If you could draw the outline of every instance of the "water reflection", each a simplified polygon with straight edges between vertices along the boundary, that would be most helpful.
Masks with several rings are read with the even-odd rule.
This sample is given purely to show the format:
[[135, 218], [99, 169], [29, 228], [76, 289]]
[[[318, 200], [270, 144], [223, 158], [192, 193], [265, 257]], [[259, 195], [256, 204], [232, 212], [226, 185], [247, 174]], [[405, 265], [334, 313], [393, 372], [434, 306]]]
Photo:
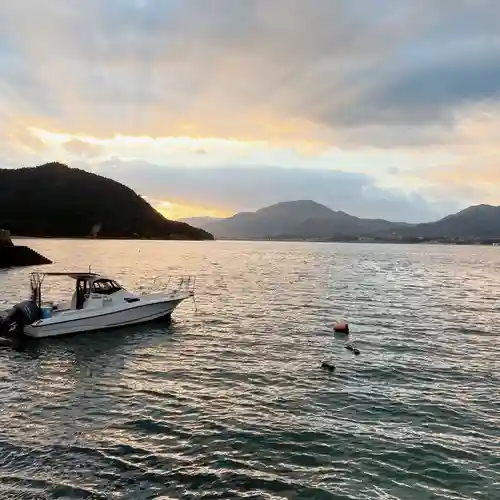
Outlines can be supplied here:
[[[201, 495], [270, 498], [291, 489], [301, 498], [373, 498], [375, 490], [380, 498], [496, 498], [498, 416], [495, 410], [500, 394], [498, 311], [492, 299], [500, 294], [495, 272], [500, 266], [500, 253], [495, 249], [376, 245], [240, 243], [43, 241], [29, 245], [57, 260], [57, 269], [75, 269], [88, 262], [132, 288], [154, 286], [146, 279], [158, 275], [162, 280], [171, 270], [198, 275], [198, 314], [187, 304], [177, 310], [171, 327], [148, 325], [39, 341], [20, 353], [0, 351], [0, 498], [31, 498], [132, 498], [142, 500], [156, 497], [197, 498]], [[17, 301], [25, 296], [27, 271], [1, 274], [2, 300]], [[354, 357], [331, 331], [334, 321], [345, 318], [350, 322], [352, 340], [362, 351]], [[334, 377], [318, 368], [323, 359], [333, 360], [337, 367]]]

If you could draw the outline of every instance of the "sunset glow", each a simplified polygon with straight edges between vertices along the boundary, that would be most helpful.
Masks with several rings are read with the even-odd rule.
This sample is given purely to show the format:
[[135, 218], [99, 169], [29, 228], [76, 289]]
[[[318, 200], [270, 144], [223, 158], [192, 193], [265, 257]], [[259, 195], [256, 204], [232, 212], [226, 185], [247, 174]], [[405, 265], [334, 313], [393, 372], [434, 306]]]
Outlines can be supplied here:
[[230, 212], [207, 207], [202, 207], [194, 205], [185, 205], [173, 203], [167, 201], [149, 200], [152, 206], [166, 217], [175, 220], [198, 216], [200, 213], [212, 217], [227, 217], [233, 214]]
[[470, 3], [459, 1], [441, 6], [431, 2], [382, 2], [387, 8], [376, 7], [357, 0], [293, 2], [293, 8], [284, 0], [218, 1], [216, 6], [203, 2], [151, 1], [106, 2], [90, 0], [77, 7], [54, 0], [21, 0], [0, 8], [0, 64], [4, 71], [0, 80], [0, 158], [4, 167], [32, 166], [55, 160], [111, 177], [154, 200], [166, 200], [174, 205], [160, 209], [170, 217], [232, 213], [242, 210], [253, 210], [285, 199], [313, 199], [355, 215], [390, 218], [397, 214], [409, 221], [430, 220], [472, 203], [500, 203], [499, 138], [500, 109], [498, 24], [495, 5], [490, 2]]

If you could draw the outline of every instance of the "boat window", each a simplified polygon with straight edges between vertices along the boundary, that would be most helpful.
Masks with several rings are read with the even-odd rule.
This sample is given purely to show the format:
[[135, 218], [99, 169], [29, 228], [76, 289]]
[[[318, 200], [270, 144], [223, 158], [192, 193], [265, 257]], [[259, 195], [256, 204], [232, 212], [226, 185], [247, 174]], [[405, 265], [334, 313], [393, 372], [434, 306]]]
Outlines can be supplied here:
[[92, 287], [92, 293], [109, 295], [118, 291], [121, 290], [121, 286], [113, 280], [103, 279], [99, 279], [94, 281]]

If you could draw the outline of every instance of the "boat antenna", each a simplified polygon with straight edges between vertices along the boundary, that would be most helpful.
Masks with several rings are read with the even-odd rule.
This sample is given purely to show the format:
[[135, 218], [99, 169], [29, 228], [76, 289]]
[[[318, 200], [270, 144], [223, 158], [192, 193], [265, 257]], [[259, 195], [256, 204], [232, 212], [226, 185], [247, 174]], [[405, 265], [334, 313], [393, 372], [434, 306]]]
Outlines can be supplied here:
[[194, 307], [195, 312], [198, 312], [198, 309], [195, 297], [195, 293], [196, 275], [193, 279], [192, 281], [191, 278], [188, 278], [188, 288], [192, 282], [192, 299]]

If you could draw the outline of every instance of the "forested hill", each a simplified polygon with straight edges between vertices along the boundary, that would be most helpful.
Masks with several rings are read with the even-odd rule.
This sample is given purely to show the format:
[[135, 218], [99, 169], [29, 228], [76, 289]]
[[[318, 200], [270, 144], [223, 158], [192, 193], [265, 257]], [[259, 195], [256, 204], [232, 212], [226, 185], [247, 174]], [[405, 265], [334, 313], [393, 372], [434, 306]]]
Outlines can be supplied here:
[[93, 229], [99, 228], [98, 237], [115, 238], [190, 239], [195, 240], [213, 239], [212, 235], [205, 230], [196, 228], [186, 223], [168, 220], [131, 189], [120, 183], [96, 174], [57, 163], [49, 163], [38, 167], [14, 169], [0, 169], [0, 223], [9, 222], [13, 236], [56, 237], [85, 237], [90, 235]]

